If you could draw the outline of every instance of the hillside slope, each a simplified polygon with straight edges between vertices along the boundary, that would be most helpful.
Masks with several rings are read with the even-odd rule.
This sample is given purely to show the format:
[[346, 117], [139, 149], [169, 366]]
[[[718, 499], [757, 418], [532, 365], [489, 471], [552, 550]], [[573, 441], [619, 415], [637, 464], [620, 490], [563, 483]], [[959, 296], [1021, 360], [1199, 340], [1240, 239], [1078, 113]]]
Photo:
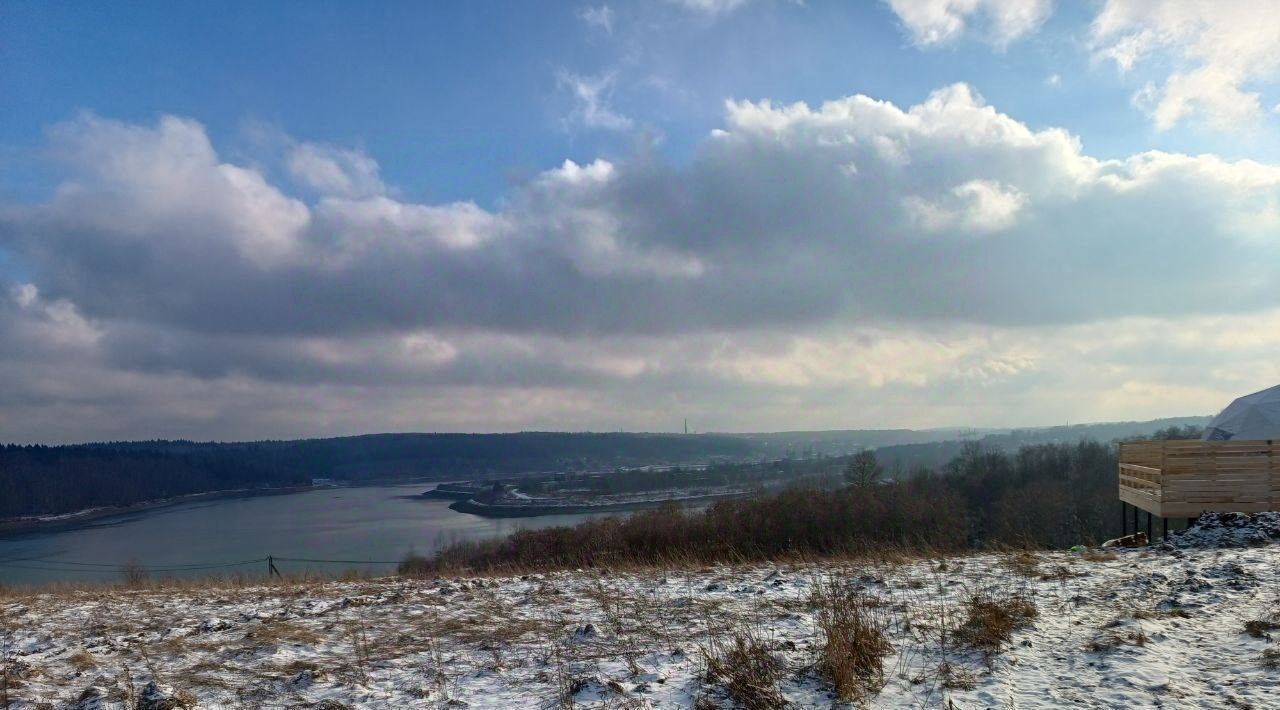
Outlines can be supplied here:
[[[824, 638], [812, 603], [816, 584], [860, 594], [867, 621], [887, 634], [882, 688], [870, 688], [871, 707], [1136, 707], [1269, 707], [1280, 690], [1280, 649], [1268, 634], [1280, 624], [1280, 545], [1217, 549], [1198, 546], [1268, 537], [1271, 529], [1187, 538], [1188, 548], [1125, 550], [1104, 554], [978, 555], [955, 559], [713, 568], [663, 572], [583, 571], [504, 578], [400, 579], [139, 591], [84, 591], [0, 597], [11, 707], [122, 708], [140, 698], [211, 706], [368, 707], [440, 707], [464, 702], [472, 708], [567, 703], [588, 707], [731, 707], [736, 689], [724, 675], [708, 677], [707, 662], [733, 651], [735, 634], [759, 643], [772, 673], [769, 689], [799, 707], [830, 707], [833, 687], [817, 665]], [[1029, 602], [1037, 614], [994, 645], [982, 646], [969, 630], [974, 601]]]

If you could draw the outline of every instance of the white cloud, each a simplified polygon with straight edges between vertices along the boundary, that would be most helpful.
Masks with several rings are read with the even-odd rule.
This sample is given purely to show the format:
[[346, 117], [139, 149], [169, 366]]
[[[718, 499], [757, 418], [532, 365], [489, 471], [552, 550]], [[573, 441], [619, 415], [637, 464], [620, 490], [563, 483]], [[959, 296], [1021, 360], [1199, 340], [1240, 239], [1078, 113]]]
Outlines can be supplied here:
[[1261, 117], [1261, 94], [1254, 85], [1275, 80], [1280, 69], [1280, 13], [1273, 4], [1248, 0], [1108, 0], [1092, 23], [1090, 44], [1097, 57], [1112, 61], [1124, 72], [1146, 65], [1168, 73], [1162, 84], [1151, 83], [1135, 97], [1135, 102], [1149, 112], [1157, 127], [1165, 130], [1197, 114], [1219, 129], [1237, 129], [1254, 124]]
[[968, 34], [972, 34], [1000, 49], [1037, 31], [1052, 12], [1052, 0], [888, 0], [889, 6], [910, 33], [914, 42], [921, 46], [949, 44]]
[[1102, 161], [1062, 129], [1032, 129], [961, 84], [942, 88], [910, 107], [855, 95], [819, 105], [729, 102], [724, 123], [682, 164], [652, 156], [563, 163], [514, 190], [490, 210], [469, 202], [431, 204], [338, 186], [303, 198], [219, 154], [198, 122], [170, 117], [143, 126], [84, 116], [52, 131], [50, 151], [63, 160], [60, 186], [49, 200], [0, 208], [0, 247], [24, 265], [23, 283], [0, 285], [0, 423], [13, 437], [127, 435], [275, 436], [405, 428], [656, 428], [687, 414], [717, 428], [1025, 423], [1186, 413], [1280, 375], [1271, 361], [1280, 339], [1280, 284], [1272, 266], [1280, 255], [1280, 165], [1154, 152]]
[[730, 13], [746, 3], [749, 0], [667, 0], [673, 4], [678, 5], [690, 10], [714, 16]]
[[589, 26], [595, 28], [599, 29], [609, 35], [613, 35], [613, 26], [614, 12], [610, 6], [606, 4], [598, 6], [589, 6], [582, 8], [579, 12], [578, 17]]
[[324, 249], [315, 253], [332, 265], [349, 264], [352, 260], [367, 257], [370, 250], [383, 249], [392, 244], [406, 253], [427, 252], [439, 247], [454, 250], [472, 249], [501, 235], [508, 227], [502, 216], [492, 214], [469, 202], [440, 205], [426, 205], [400, 202], [386, 197], [374, 197], [364, 199], [328, 198], [319, 203], [315, 209], [317, 237], [323, 239]]
[[619, 131], [630, 129], [634, 121], [610, 107], [610, 101], [616, 76], [612, 73], [605, 73], [598, 76], [586, 76], [563, 70], [557, 74], [557, 83], [561, 88], [570, 91], [575, 101], [575, 107], [568, 117], [569, 122], [587, 127]]
[[55, 198], [56, 211], [110, 232], [125, 243], [145, 241], [155, 230], [166, 234], [166, 242], [157, 246], [173, 253], [193, 251], [207, 245], [228, 246], [248, 260], [266, 268], [293, 257], [309, 221], [309, 211], [302, 201], [287, 196], [255, 169], [220, 162], [202, 126], [195, 121], [163, 115], [154, 127], [140, 127], [87, 114], [52, 129], [57, 155], [74, 170], [75, 176], [61, 185]]
[[363, 152], [309, 143], [301, 143], [293, 146], [286, 159], [286, 167], [294, 180], [323, 194], [347, 197], [368, 197], [382, 194], [387, 190], [380, 177], [378, 163]]
[[963, 183], [951, 188], [942, 200], [932, 201], [914, 195], [905, 199], [906, 208], [926, 231], [933, 232], [957, 229], [970, 232], [991, 232], [1006, 229], [1015, 224], [1018, 213], [1026, 204], [1026, 198], [1021, 192], [994, 181], [977, 179]]

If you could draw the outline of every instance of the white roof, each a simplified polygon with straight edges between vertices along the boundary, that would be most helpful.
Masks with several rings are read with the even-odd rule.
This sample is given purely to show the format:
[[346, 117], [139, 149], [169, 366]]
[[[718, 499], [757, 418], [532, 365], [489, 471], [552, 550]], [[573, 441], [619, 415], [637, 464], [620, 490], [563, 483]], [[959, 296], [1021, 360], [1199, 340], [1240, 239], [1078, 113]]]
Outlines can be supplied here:
[[1258, 392], [1237, 398], [1210, 422], [1202, 438], [1208, 440], [1280, 440], [1280, 384]]

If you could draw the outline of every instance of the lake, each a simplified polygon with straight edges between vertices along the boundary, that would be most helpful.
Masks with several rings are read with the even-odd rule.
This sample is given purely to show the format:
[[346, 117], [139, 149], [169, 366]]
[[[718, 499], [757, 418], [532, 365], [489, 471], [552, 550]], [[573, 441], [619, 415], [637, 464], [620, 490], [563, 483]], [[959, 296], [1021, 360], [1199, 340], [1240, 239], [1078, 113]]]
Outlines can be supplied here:
[[120, 580], [122, 567], [133, 560], [155, 570], [179, 567], [189, 568], [153, 573], [157, 576], [207, 576], [239, 573], [265, 574], [266, 562], [232, 564], [267, 557], [351, 561], [374, 561], [378, 564], [276, 561], [283, 574], [307, 570], [333, 572], [354, 568], [373, 573], [392, 573], [397, 562], [410, 552], [428, 554], [451, 542], [502, 536], [519, 529], [572, 524], [610, 514], [578, 514], [516, 519], [489, 519], [448, 509], [451, 501], [413, 497], [435, 484], [419, 484], [320, 489], [294, 494], [202, 501], [102, 518], [73, 529], [0, 536], [0, 584], [33, 584], [66, 580]]

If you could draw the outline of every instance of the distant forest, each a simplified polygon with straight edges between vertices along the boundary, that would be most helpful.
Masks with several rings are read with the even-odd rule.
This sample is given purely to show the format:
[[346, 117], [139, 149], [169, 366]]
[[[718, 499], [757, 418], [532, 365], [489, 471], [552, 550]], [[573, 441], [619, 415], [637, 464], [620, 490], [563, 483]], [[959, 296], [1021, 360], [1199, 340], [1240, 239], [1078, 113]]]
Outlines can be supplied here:
[[[956, 442], [957, 453], [941, 467], [919, 466], [893, 475], [881, 464], [876, 451], [866, 450], [855, 455], [803, 461], [805, 465], [836, 464], [843, 480], [802, 480], [797, 485], [753, 497], [719, 501], [703, 509], [687, 509], [671, 505], [621, 518], [589, 520], [574, 526], [519, 530], [503, 538], [455, 542], [429, 557], [410, 556], [401, 564], [401, 572], [436, 575], [484, 571], [572, 569], [602, 565], [739, 562], [753, 560], [873, 553], [946, 555], [970, 550], [1013, 547], [1061, 549], [1079, 544], [1092, 545], [1122, 534], [1116, 495], [1117, 446], [1091, 438], [1027, 443], [1009, 451], [994, 446], [1005, 439]], [[1195, 423], [1179, 424], [1175, 421], [1161, 428], [1118, 438], [1194, 439], [1201, 431]]]
[[758, 434], [515, 433], [507, 434], [383, 434], [323, 439], [237, 443], [202, 443], [187, 441], [116, 442], [58, 446], [0, 445], [0, 518], [67, 513], [94, 507], [117, 506], [201, 492], [308, 485], [315, 477], [355, 482], [492, 478], [541, 471], [604, 471], [622, 467], [719, 461], [808, 460], [849, 455], [865, 447], [875, 448], [889, 475], [919, 467], [938, 468], [957, 457], [966, 443], [980, 441], [987, 450], [1012, 452], [1025, 445], [1096, 440], [1105, 442], [1180, 426], [1203, 426], [1207, 417], [1186, 417], [1174, 419], [1019, 430], [844, 430]]
[[760, 447], [744, 438], [720, 435], [533, 433], [502, 434], [386, 434], [325, 439], [244, 443], [199, 443], [187, 441], [118, 442], [60, 446], [0, 446], [0, 518], [65, 513], [93, 507], [127, 505], [143, 501], [209, 491], [283, 487], [309, 484], [314, 477], [351, 481], [468, 478], [552, 470], [596, 470], [652, 464], [681, 464], [719, 459], [738, 460], [754, 456]]

